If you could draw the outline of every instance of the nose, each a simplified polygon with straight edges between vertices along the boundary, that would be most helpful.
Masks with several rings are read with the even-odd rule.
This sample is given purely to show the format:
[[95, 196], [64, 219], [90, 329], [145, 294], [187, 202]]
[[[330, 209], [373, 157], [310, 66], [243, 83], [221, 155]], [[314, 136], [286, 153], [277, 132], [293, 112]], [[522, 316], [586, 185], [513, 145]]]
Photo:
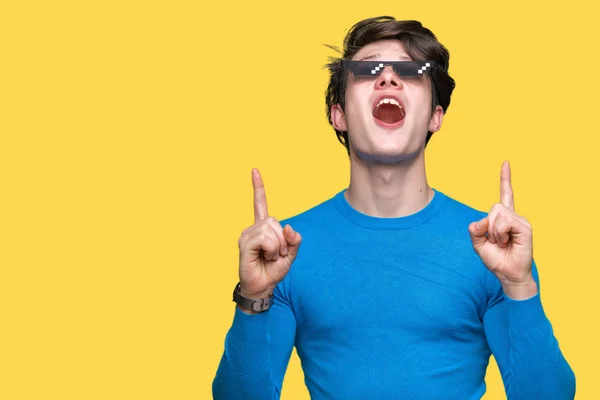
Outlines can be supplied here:
[[382, 89], [389, 88], [402, 88], [402, 82], [400, 78], [396, 74], [391, 66], [386, 66], [378, 78], [375, 84], [376, 88]]

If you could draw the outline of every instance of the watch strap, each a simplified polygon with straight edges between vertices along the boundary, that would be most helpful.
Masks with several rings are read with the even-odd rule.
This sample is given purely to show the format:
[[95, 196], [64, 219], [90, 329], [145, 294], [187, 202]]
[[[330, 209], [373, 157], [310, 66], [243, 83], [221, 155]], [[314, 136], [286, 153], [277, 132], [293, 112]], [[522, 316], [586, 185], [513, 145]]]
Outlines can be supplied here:
[[233, 292], [233, 301], [242, 307], [242, 308], [256, 312], [262, 312], [268, 310], [272, 306], [274, 298], [272, 294], [267, 298], [258, 299], [254, 300], [246, 298], [240, 294], [240, 283], [238, 283], [235, 288]]

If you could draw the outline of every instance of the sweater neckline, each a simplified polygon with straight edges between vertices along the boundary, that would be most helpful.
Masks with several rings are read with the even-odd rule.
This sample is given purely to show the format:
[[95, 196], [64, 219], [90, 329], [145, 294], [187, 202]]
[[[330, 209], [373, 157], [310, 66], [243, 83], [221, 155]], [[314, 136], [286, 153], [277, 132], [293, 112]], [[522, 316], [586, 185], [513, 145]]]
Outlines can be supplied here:
[[410, 215], [399, 217], [377, 217], [368, 215], [361, 212], [352, 207], [345, 197], [346, 188], [338, 192], [334, 197], [334, 202], [338, 210], [346, 219], [355, 224], [362, 227], [372, 229], [395, 229], [399, 230], [412, 228], [428, 221], [434, 217], [439, 212], [446, 201], [447, 197], [444, 193], [433, 188], [434, 194], [432, 198], [426, 206], [420, 210]]

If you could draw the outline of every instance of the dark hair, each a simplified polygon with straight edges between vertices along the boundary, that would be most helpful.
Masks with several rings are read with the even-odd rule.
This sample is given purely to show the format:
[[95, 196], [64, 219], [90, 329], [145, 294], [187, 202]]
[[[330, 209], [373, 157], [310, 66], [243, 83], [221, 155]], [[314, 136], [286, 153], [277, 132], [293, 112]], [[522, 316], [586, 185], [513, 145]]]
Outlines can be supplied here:
[[[421, 22], [413, 20], [399, 21], [388, 15], [363, 20], [355, 24], [349, 31], [345, 38], [343, 51], [334, 46], [326, 45], [328, 47], [342, 54], [341, 58], [330, 57], [330, 61], [326, 66], [330, 72], [330, 78], [326, 93], [327, 121], [333, 126], [331, 119], [331, 107], [338, 103], [345, 112], [345, 95], [348, 76], [348, 72], [342, 65], [341, 60], [350, 59], [363, 47], [376, 41], [393, 39], [400, 40], [408, 54], [414, 61], [435, 61], [437, 65], [430, 73], [432, 96], [432, 111], [439, 104], [445, 113], [449, 105], [452, 92], [455, 86], [455, 80], [448, 74], [449, 60], [449, 52], [437, 39], [431, 31], [423, 26]], [[338, 140], [349, 150], [348, 136], [347, 132], [335, 130]], [[433, 133], [429, 131], [426, 138], [427, 145]]]

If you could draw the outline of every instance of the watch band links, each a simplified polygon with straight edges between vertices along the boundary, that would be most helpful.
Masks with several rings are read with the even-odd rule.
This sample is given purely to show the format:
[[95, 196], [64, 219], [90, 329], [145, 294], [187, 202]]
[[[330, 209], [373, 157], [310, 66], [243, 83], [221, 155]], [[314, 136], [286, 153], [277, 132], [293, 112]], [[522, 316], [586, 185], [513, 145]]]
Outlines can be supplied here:
[[268, 310], [272, 306], [274, 298], [272, 293], [268, 298], [265, 298], [254, 300], [243, 297], [240, 292], [240, 283], [238, 283], [235, 288], [233, 292], [233, 301], [242, 307], [242, 308], [256, 312], [262, 312]]

